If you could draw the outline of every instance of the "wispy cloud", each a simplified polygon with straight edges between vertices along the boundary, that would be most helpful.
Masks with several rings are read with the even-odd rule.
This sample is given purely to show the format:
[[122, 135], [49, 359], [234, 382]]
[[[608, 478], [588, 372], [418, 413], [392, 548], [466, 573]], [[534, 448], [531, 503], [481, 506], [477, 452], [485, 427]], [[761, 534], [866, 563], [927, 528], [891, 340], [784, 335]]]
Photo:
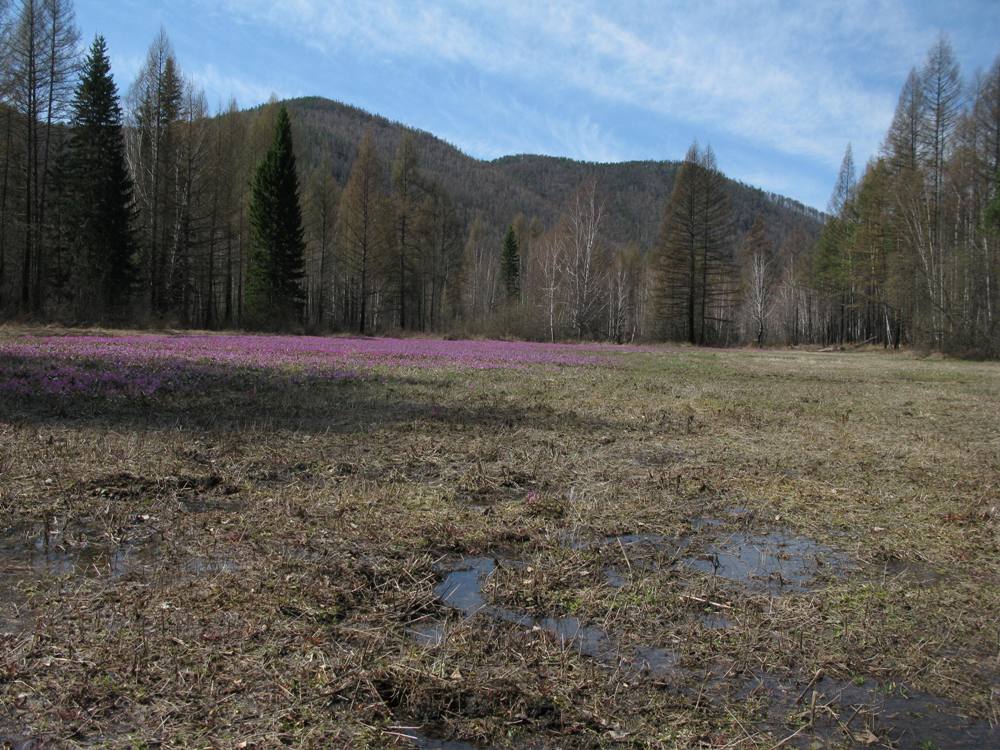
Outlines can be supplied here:
[[[272, 95], [282, 98], [297, 96], [300, 92], [284, 90], [279, 86], [270, 86], [252, 78], [222, 72], [214, 64], [208, 63], [185, 72], [197, 86], [208, 92], [216, 92], [217, 96], [233, 97], [242, 105], [255, 104], [269, 100]], [[208, 102], [213, 107], [224, 107], [227, 102]]]
[[[635, 2], [611, 10], [595, 2], [559, 0], [545, 4], [516, 0], [501, 4], [479, 0], [414, 4], [397, 0], [361, 4], [339, 0], [296, 0], [278, 5], [262, 0], [229, 0], [229, 11], [283, 29], [315, 47], [331, 51], [349, 47], [359, 53], [467, 64], [487, 73], [510, 76], [525, 82], [569, 87], [612, 104], [619, 103], [694, 124], [705, 124], [778, 151], [836, 164], [847, 140], [854, 140], [862, 151], [875, 148], [894, 106], [894, 91], [859, 79], [844, 52], [878, 49], [871, 62], [881, 69], [898, 68], [924, 44], [927, 36], [916, 28], [901, 0], [793, 3], [764, 0], [753, 2]], [[565, 139], [565, 122], [556, 128]]]

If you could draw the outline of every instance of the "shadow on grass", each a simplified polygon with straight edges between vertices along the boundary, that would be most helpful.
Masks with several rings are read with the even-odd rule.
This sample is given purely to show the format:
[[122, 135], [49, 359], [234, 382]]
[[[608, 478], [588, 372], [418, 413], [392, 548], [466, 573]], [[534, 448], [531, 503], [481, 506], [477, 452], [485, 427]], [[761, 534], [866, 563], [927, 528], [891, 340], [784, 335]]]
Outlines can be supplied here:
[[208, 430], [267, 429], [351, 433], [400, 424], [424, 422], [500, 429], [513, 427], [599, 429], [613, 427], [607, 421], [542, 407], [528, 408], [494, 398], [485, 399], [469, 392], [468, 378], [478, 371], [429, 371], [426, 376], [378, 371], [359, 372], [335, 371], [329, 373], [229, 366], [217, 363], [166, 360], [151, 371], [138, 367], [119, 367], [102, 360], [76, 360], [69, 363], [57, 357], [6, 356], [0, 363], [0, 421], [25, 425], [100, 425], [116, 428], [179, 428]]

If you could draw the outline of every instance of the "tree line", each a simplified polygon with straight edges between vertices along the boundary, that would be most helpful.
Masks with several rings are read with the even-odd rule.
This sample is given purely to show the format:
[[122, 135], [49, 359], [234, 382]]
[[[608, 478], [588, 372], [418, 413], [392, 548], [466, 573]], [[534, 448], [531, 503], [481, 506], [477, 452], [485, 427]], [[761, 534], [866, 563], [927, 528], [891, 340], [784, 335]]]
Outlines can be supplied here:
[[[278, 101], [242, 112], [235, 101], [213, 115], [203, 94], [183, 72], [164, 31], [155, 38], [136, 78], [120, 96], [111, 71], [107, 46], [99, 36], [82, 55], [71, 0], [0, 0], [0, 314], [9, 317], [137, 325], [374, 333], [416, 331], [545, 339], [678, 340], [707, 346], [750, 343], [918, 345], [996, 355], [1000, 139], [1000, 64], [964, 83], [947, 39], [942, 38], [907, 82], [884, 147], [858, 180], [849, 148], [822, 228], [807, 208], [794, 204], [804, 222], [789, 226], [762, 209], [747, 215], [745, 201], [719, 170], [712, 149], [694, 144], [676, 170], [666, 204], [643, 209], [660, 212], [658, 235], [614, 243], [608, 228], [629, 221], [618, 195], [585, 173], [564, 191], [558, 216], [515, 215], [500, 221], [448, 191], [433, 164], [423, 164], [419, 137], [408, 131], [388, 159], [370, 129], [352, 154], [316, 147], [316, 132]], [[533, 167], [517, 161], [502, 165], [509, 172]], [[761, 195], [765, 207], [785, 200]]]
[[1000, 268], [1000, 59], [986, 72], [964, 81], [950, 41], [942, 35], [931, 49], [922, 67], [911, 71], [900, 94], [895, 114], [881, 151], [858, 178], [850, 146], [845, 155], [829, 209], [830, 215], [814, 252], [814, 284], [826, 304], [825, 337], [838, 341], [874, 341], [885, 345], [918, 344], [932, 348], [1000, 356], [1000, 302], [996, 289]]

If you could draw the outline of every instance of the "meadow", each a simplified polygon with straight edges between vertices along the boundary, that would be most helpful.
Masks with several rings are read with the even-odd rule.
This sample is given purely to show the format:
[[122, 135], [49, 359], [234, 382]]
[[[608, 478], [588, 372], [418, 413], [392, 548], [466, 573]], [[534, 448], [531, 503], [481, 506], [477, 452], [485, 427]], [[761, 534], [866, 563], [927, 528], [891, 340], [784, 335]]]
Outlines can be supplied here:
[[479, 341], [78, 332], [0, 328], [0, 747], [110, 747], [731, 748], [824, 747], [979, 748], [999, 745], [1000, 695], [1000, 366], [905, 353], [729, 350]]

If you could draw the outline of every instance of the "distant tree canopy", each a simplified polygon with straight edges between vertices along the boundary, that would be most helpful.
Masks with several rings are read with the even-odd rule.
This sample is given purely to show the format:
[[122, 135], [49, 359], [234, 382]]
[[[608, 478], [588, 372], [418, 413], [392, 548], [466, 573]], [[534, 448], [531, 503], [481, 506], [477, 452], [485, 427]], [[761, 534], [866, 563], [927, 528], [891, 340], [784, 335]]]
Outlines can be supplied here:
[[947, 38], [941, 37], [905, 82], [882, 152], [860, 171], [848, 147], [826, 215], [789, 199], [737, 183], [722, 176], [710, 148], [693, 147], [683, 161], [590, 164], [543, 156], [513, 156], [483, 163], [432, 136], [335, 102], [314, 98], [269, 103], [243, 112], [234, 101], [212, 116], [202, 93], [184, 73], [163, 30], [159, 33], [120, 103], [105, 42], [96, 38], [85, 60], [78, 59], [78, 35], [71, 0], [20, 0], [0, 5], [0, 315], [60, 320], [375, 333], [405, 330], [547, 339], [678, 340], [700, 345], [788, 343], [914, 345], [1000, 356], [1000, 305], [996, 291], [1000, 266], [1000, 61], [973, 81], [964, 81]]

